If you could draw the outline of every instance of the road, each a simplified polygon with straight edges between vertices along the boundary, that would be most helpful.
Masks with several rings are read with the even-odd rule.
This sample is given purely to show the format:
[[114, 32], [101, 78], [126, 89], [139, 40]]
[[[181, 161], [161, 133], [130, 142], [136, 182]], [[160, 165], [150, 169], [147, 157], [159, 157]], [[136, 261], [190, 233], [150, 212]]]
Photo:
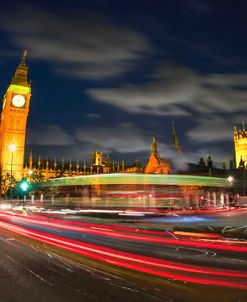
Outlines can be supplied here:
[[77, 262], [64, 257], [51, 250], [47, 249], [34, 243], [24, 243], [14, 235], [8, 232], [3, 232], [0, 237], [0, 253], [1, 281], [0, 285], [1, 291], [1, 301], [82, 301], [169, 301], [166, 297], [157, 290], [152, 291], [144, 286], [121, 276], [118, 272], [114, 272], [109, 273], [100, 268], [94, 267], [90, 264]]
[[[247, 243], [245, 239], [228, 240], [219, 230], [227, 226], [226, 232], [234, 234], [236, 228], [243, 230], [247, 215], [246, 211], [226, 213], [211, 215], [197, 215], [148, 218], [125, 220], [79, 217], [67, 217], [62, 219], [53, 215], [44, 215], [32, 214], [25, 216], [16, 213], [0, 212], [0, 232], [1, 301], [161, 301], [247, 301]], [[218, 231], [204, 232], [209, 227]], [[201, 295], [203, 290], [208, 295]]]

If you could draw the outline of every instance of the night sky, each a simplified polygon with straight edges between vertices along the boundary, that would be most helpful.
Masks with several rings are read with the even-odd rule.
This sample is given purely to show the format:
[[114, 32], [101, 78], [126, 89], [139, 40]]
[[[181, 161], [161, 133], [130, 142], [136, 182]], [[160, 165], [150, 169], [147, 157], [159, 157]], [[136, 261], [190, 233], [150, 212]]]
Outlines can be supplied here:
[[113, 1], [108, 0], [72, 1], [45, 1], [0, 1], [0, 94], [3, 95], [20, 60], [25, 47], [28, 51], [29, 77], [32, 81], [32, 94], [27, 136], [27, 153], [32, 147], [34, 158], [41, 154], [42, 157], [89, 160], [91, 152], [96, 148], [106, 153], [115, 161], [124, 159], [129, 163], [139, 158], [144, 165], [150, 153], [151, 135], [156, 135], [160, 154], [165, 158], [173, 156], [171, 145], [171, 127], [174, 120], [185, 158], [194, 162], [210, 154], [215, 162], [229, 161], [233, 154], [233, 125], [240, 125], [242, 120], [246, 120], [247, 107], [246, 103], [247, 93], [247, 20], [247, 1], [233, 1], [169, 0], [158, 1], [152, 0]]

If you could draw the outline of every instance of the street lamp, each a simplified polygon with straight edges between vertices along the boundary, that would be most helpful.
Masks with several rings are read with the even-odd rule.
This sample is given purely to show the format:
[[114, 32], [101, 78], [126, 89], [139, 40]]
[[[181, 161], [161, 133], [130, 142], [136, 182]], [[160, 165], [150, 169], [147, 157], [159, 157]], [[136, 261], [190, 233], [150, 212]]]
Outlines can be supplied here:
[[12, 184], [12, 173], [13, 159], [13, 155], [16, 150], [16, 145], [14, 144], [10, 144], [8, 147], [11, 153], [11, 169], [10, 170], [11, 182]]
[[15, 152], [16, 150], [16, 145], [14, 144], [10, 144], [8, 147], [11, 152]]
[[232, 176], [228, 176], [227, 180], [228, 180], [230, 184], [232, 184], [234, 180], [234, 177]]
[[15, 144], [11, 144], [8, 146], [10, 153], [11, 151], [11, 160], [10, 175], [10, 188], [11, 202], [11, 206], [12, 204], [12, 174], [13, 158], [14, 153], [16, 150], [16, 146]]
[[33, 170], [29, 170], [28, 173], [29, 177], [29, 181], [31, 184], [31, 178], [33, 174]]

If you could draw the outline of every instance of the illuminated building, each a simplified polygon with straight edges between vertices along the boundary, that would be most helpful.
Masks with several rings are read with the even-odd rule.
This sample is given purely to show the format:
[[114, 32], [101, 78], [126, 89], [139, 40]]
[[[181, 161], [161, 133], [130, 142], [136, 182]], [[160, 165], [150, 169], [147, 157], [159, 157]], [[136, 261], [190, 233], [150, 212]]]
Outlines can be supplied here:
[[34, 161], [33, 159], [32, 150], [29, 155], [29, 159], [25, 166], [23, 170], [23, 176], [33, 182], [47, 181], [52, 178], [64, 177], [68, 177], [93, 174], [99, 174], [116, 173], [125, 172], [124, 160], [120, 166], [120, 162], [111, 162], [109, 155], [104, 158], [102, 152], [96, 151], [92, 153], [92, 160], [90, 164], [88, 164], [84, 160], [82, 164], [78, 159], [74, 162], [70, 161], [67, 163], [63, 160], [59, 163], [55, 158], [52, 162], [47, 158], [43, 161], [39, 156], [38, 160]]
[[235, 126], [234, 129], [234, 138], [235, 152], [236, 168], [242, 167], [243, 168], [247, 166], [247, 131], [245, 128], [245, 126], [243, 122], [242, 129], [238, 130]]
[[26, 131], [26, 126], [29, 109], [31, 93], [31, 84], [28, 80], [28, 68], [26, 62], [26, 57], [27, 53], [25, 49], [22, 59], [11, 81], [3, 98], [0, 131], [0, 162], [1, 172], [3, 177], [10, 173], [16, 180], [20, 180], [23, 174], [24, 154]]
[[170, 170], [170, 163], [160, 158], [160, 156], [158, 155], [156, 139], [153, 135], [151, 150], [151, 153], [147, 164], [145, 169], [145, 173], [148, 174], [168, 174]]
[[[134, 164], [130, 166], [125, 166], [124, 160], [120, 163], [119, 161], [115, 162], [111, 162], [109, 155], [103, 156], [103, 153], [96, 150], [92, 154], [92, 160], [90, 164], [87, 164], [85, 160], [81, 165], [78, 159], [76, 162], [69, 161], [66, 165], [63, 159], [62, 162], [58, 162], [55, 158], [52, 162], [47, 158], [43, 160], [39, 157], [37, 161], [33, 161], [33, 157], [32, 152], [30, 152], [29, 159], [25, 166], [23, 173], [23, 176], [31, 181], [36, 182], [43, 181], [47, 181], [52, 178], [67, 177], [95, 174], [122, 173], [131, 173], [164, 174], [168, 174], [170, 170], [170, 163], [160, 158], [157, 151], [157, 145], [154, 137], [153, 136], [152, 151], [148, 163], [145, 170], [141, 167], [141, 163], [139, 160], [135, 160]], [[29, 172], [32, 171], [32, 175], [30, 177]]]

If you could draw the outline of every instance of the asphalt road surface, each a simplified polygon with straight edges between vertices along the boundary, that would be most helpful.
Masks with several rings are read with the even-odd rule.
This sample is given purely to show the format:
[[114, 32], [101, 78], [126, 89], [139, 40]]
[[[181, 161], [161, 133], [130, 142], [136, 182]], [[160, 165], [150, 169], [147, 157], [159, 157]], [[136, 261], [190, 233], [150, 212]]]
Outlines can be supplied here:
[[0, 301], [4, 302], [25, 301], [127, 301], [171, 301], [157, 289], [148, 288], [141, 284], [130, 280], [124, 276], [117, 272], [109, 272], [91, 264], [77, 262], [64, 257], [34, 243], [23, 242], [12, 233], [3, 231], [0, 236], [0, 282], [1, 296]]
[[[128, 230], [116, 231], [116, 227], [120, 228], [119, 222], [114, 223], [114, 228], [107, 229], [107, 225], [99, 227], [99, 221], [93, 218], [85, 221], [91, 226], [79, 225], [84, 228], [82, 232], [70, 228], [74, 222], [68, 219], [60, 225], [53, 225], [57, 220], [46, 217], [44, 221], [35, 216], [29, 217], [9, 217], [1, 217], [2, 223], [8, 223], [0, 231], [0, 301], [125, 301], [179, 301], [209, 301], [243, 302], [247, 301], [247, 273], [246, 240], [235, 238], [234, 244], [225, 244], [223, 238], [213, 241], [214, 246], [208, 245], [208, 240], [198, 241], [181, 237], [172, 244], [168, 233], [163, 237], [158, 234], [151, 234], [146, 237], [147, 241]], [[55, 238], [63, 238], [64, 242], [71, 240], [83, 246], [89, 245], [100, 249], [109, 249], [121, 257], [123, 252], [129, 255], [138, 255], [137, 261], [142, 261], [149, 257], [163, 261], [171, 261], [167, 264], [174, 263], [180, 267], [175, 269], [178, 277], [164, 277], [154, 272], [169, 273], [174, 272], [174, 267], [159, 268], [158, 261], [153, 274], [141, 269], [128, 268], [128, 264], [133, 262], [130, 258], [121, 266], [114, 257], [104, 260], [85, 256], [54, 244], [27, 236], [19, 230], [15, 232], [10, 226], [23, 228], [40, 235], [46, 234]], [[211, 220], [211, 227], [227, 227], [234, 233], [236, 228], [243, 228], [246, 217], [246, 212], [229, 215], [222, 215], [216, 220]], [[193, 227], [200, 232], [210, 221], [200, 219], [196, 222], [184, 219], [182, 223], [177, 221], [169, 223], [184, 228]], [[200, 280], [204, 278], [212, 284], [200, 284], [186, 280], [195, 276]], [[159, 220], [142, 219], [142, 225], [153, 223]], [[132, 227], [137, 221], [128, 222], [128, 227]], [[153, 268], [152, 264], [145, 265], [145, 269]], [[214, 286], [218, 282], [223, 282], [223, 285]], [[98, 223], [97, 227], [92, 227], [93, 222]], [[200, 272], [200, 268], [209, 272]], [[186, 226], [186, 220], [190, 222]], [[100, 251], [105, 254], [105, 250]], [[192, 268], [197, 270], [195, 273]], [[164, 225], [164, 221], [160, 224]], [[240, 251], [236, 250], [240, 247]]]

